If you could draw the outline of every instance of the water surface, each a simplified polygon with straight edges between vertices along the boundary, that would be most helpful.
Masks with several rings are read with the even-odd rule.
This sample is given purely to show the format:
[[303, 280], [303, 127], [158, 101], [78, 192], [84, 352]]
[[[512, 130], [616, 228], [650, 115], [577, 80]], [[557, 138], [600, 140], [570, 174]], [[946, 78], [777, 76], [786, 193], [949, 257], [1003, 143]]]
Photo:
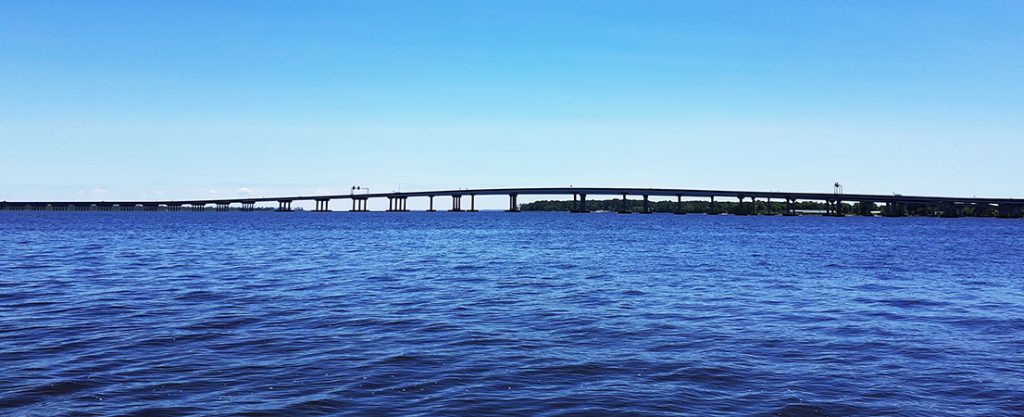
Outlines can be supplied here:
[[990, 416], [1024, 415], [1024, 221], [988, 219], [761, 217], [527, 213], [118, 213], [0, 212], [0, 415], [365, 415], [566, 416], [573, 415]]

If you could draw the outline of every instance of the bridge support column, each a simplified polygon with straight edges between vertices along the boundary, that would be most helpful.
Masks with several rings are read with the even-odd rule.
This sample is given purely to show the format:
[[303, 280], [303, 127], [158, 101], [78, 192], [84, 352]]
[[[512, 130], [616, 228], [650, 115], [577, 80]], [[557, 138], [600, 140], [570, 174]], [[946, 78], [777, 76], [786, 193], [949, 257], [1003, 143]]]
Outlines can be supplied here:
[[863, 216], [872, 216], [871, 212], [875, 202], [861, 201], [860, 200], [859, 205], [858, 215]]
[[826, 216], [835, 217], [843, 217], [844, 215], [842, 211], [842, 200], [826, 200]]
[[906, 205], [901, 203], [893, 202], [886, 202], [883, 212], [883, 217], [905, 217], [907, 213], [906, 212]]
[[510, 206], [509, 207], [508, 212], [520, 212], [519, 205], [518, 207], [517, 199], [518, 195], [516, 194], [509, 194], [509, 202]]
[[468, 212], [478, 212], [477, 208], [476, 210], [475, 207], [475, 194], [471, 194], [470, 197], [470, 210], [469, 208]]
[[745, 215], [749, 214], [747, 208], [744, 204], [745, 196], [737, 196], [738, 202], [734, 211], [733, 215]]
[[292, 201], [290, 200], [280, 200], [278, 201], [279, 205], [278, 209], [275, 211], [282, 212], [288, 212], [292, 211], [291, 205]]
[[314, 212], [330, 212], [329, 205], [329, 199], [316, 199], [315, 202], [315, 207]]
[[352, 197], [352, 212], [368, 212], [367, 206], [367, 202], [368, 198], [362, 197]]
[[620, 214], [632, 214], [632, 209], [629, 202], [627, 198], [627, 194], [623, 193], [625, 194], [622, 194], [621, 206], [618, 212]]
[[642, 214], [649, 214], [653, 213], [650, 208], [649, 200], [649, 196], [647, 195], [643, 195], [643, 203]]
[[942, 212], [940, 217], [945, 218], [955, 218], [960, 217], [959, 211], [954, 202], [950, 201], [948, 202], [944, 202], [942, 207]]
[[573, 194], [574, 199], [572, 209], [569, 211], [572, 213], [589, 213], [586, 207], [586, 194]]
[[429, 196], [429, 209], [426, 211], [431, 212], [436, 212], [436, 210], [434, 208], [434, 196], [430, 195], [432, 196]]
[[389, 212], [403, 212], [408, 211], [406, 205], [407, 197], [389, 197]]
[[715, 202], [715, 198], [714, 196], [710, 196], [710, 201], [709, 205], [708, 210], [706, 214], [714, 215], [718, 214]]
[[220, 212], [224, 212], [229, 211], [230, 207], [230, 203], [217, 203], [216, 206], [216, 211]]
[[1022, 217], [1022, 209], [1020, 205], [1008, 204], [999, 204], [998, 209], [998, 218], [1018, 218]]
[[461, 212], [461, 200], [462, 196], [460, 195], [453, 195], [452, 198], [452, 208], [449, 212]]
[[677, 195], [677, 201], [676, 208], [673, 214], [679, 215], [686, 214], [683, 210], [682, 197], [682, 195]]
[[795, 200], [787, 197], [785, 200], [786, 200], [785, 207], [783, 214], [783, 216], [796, 216], [795, 208], [794, 206]]
[[975, 217], [992, 217], [992, 207], [988, 204], [983, 204], [979, 203], [972, 206], [972, 215]]
[[751, 197], [751, 201], [750, 212], [751, 215], [758, 215], [758, 209], [756, 201], [756, 197]]

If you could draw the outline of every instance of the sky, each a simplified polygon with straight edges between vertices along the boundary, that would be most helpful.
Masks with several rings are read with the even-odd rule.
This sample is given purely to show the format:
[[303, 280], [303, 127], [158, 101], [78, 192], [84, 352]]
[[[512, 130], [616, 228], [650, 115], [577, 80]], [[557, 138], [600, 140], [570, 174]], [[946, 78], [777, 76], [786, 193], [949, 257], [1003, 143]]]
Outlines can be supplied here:
[[377, 191], [529, 186], [603, 186], [828, 191], [836, 180], [850, 193], [1024, 197], [1024, 2], [758, 1], [280, 1], [145, 1], [65, 2], [0, 0], [0, 200], [197, 198], [346, 192], [356, 184]]

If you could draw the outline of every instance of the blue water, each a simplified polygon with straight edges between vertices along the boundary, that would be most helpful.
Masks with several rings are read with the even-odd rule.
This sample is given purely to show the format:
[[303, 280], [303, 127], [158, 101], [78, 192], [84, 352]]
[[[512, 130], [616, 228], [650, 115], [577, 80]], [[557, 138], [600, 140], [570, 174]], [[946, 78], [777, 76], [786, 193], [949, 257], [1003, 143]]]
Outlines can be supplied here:
[[1024, 415], [1024, 221], [988, 219], [760, 217], [528, 213], [120, 213], [2, 212], [0, 216], [0, 416], [102, 415], [198, 415], [567, 416], [571, 415], [974, 416]]

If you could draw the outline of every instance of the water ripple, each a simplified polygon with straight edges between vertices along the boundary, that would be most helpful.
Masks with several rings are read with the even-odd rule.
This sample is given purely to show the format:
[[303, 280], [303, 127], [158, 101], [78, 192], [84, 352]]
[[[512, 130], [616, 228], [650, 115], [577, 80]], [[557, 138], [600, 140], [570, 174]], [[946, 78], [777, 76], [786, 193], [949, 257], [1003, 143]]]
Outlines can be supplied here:
[[267, 415], [665, 416], [684, 415], [820, 416], [1024, 416], [1024, 293], [1023, 222], [988, 219], [904, 219], [575, 215], [547, 213], [328, 213], [94, 213], [2, 212], [0, 226], [0, 415]]

